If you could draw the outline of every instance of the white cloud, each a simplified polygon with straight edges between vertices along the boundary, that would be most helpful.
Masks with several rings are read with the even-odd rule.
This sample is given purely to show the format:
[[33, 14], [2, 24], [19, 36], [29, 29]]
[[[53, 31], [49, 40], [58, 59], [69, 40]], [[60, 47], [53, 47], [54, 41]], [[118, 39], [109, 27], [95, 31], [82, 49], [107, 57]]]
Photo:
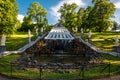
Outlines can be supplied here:
[[21, 24], [23, 21], [24, 15], [18, 14], [17, 19], [20, 20]]
[[59, 19], [60, 15], [61, 14], [57, 12], [64, 3], [73, 4], [71, 3], [76, 3], [78, 7], [82, 7], [85, 6], [85, 2], [84, 4], [82, 0], [61, 0], [57, 5], [53, 6], [50, 8], [52, 10], [50, 12], [53, 17], [54, 15], [54, 19], [57, 20]]
[[116, 8], [120, 8], [120, 0], [114, 3]]

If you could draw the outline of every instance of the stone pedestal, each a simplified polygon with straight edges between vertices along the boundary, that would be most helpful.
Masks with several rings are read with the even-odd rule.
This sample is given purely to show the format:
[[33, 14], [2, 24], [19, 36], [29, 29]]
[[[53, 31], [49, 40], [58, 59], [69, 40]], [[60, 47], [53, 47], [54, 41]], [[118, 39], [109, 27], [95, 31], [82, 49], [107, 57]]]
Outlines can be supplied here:
[[92, 39], [90, 38], [88, 38], [88, 43], [92, 44]]
[[31, 42], [31, 38], [29, 36], [27, 39], [27, 43], [30, 43]]
[[116, 52], [120, 53], [120, 47], [118, 46], [114, 46], [114, 52]]
[[35, 39], [39, 38], [38, 37], [38, 34], [35, 34]]
[[28, 30], [28, 43], [32, 42], [31, 41], [31, 32], [32, 31]]
[[4, 46], [0, 45], [0, 53], [6, 51], [6, 46]]
[[84, 33], [81, 33], [80, 36], [84, 41]]

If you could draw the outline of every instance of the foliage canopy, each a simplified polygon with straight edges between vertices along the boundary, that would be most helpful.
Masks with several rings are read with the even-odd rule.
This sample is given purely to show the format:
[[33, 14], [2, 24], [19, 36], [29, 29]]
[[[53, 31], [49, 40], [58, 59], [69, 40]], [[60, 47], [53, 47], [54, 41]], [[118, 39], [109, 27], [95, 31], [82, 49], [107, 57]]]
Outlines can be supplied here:
[[16, 23], [18, 22], [17, 18], [18, 12], [18, 7], [16, 3], [16, 0], [0, 0], [0, 34], [9, 34], [13, 33], [16, 29], [15, 26], [16, 28]]
[[113, 3], [112, 3], [108, 0], [92, 0], [93, 6], [89, 6], [86, 8], [79, 8], [78, 12], [76, 9], [78, 8], [76, 4], [74, 3], [70, 4], [64, 3], [63, 7], [62, 5], [58, 12], [61, 14], [60, 19], [59, 21], [70, 30], [74, 29], [73, 28], [80, 31], [81, 28], [84, 28], [85, 32], [87, 30], [97, 31], [100, 32], [105, 31], [110, 27], [112, 27], [113, 23], [110, 18], [114, 16], [113, 15], [115, 11], [115, 7]]
[[46, 16], [47, 12], [45, 8], [44, 8], [37, 2], [33, 2], [30, 6], [30, 8], [28, 8], [28, 14], [27, 12], [28, 16], [32, 19], [32, 21], [36, 23], [36, 26], [40, 28], [46, 25], [47, 24], [47, 20]]

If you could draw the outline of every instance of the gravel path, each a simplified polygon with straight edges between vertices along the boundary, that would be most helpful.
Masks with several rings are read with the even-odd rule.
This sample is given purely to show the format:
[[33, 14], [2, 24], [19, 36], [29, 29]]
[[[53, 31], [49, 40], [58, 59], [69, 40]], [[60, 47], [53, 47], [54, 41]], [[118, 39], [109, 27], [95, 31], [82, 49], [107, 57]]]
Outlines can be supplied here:
[[[120, 75], [116, 76], [113, 76], [109, 78], [105, 78], [97, 79], [98, 80], [120, 80]], [[9, 79], [1, 75], [0, 76], [0, 80], [12, 80], [10, 79]], [[11, 79], [14, 80], [20, 80], [18, 79]]]
[[0, 76], [0, 80], [11, 80], [1, 75]]
[[120, 80], [120, 75], [116, 76], [113, 76], [109, 78], [108, 78], [96, 79], [99, 80]]

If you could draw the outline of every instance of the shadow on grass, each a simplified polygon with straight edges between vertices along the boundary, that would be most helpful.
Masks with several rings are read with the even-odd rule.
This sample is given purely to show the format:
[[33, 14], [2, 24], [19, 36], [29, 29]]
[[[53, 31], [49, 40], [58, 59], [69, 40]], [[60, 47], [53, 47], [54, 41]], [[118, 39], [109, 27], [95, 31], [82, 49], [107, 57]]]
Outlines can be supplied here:
[[[101, 56], [107, 60], [117, 61], [120, 61], [120, 58], [116, 56], [117, 57], [107, 54], [101, 54]], [[120, 63], [120, 62], [119, 62], [119, 63]]]

